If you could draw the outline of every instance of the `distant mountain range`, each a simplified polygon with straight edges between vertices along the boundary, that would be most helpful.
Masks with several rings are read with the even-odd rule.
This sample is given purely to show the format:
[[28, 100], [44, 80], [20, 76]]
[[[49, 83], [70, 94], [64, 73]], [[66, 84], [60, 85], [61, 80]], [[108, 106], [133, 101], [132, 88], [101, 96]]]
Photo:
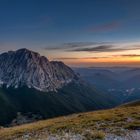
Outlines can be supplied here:
[[135, 100], [140, 99], [140, 68], [119, 67], [103, 68], [97, 67], [99, 68], [93, 67], [89, 67], [91, 68], [73, 68], [75, 72], [79, 73], [82, 78], [92, 86], [96, 87], [99, 91], [107, 93], [112, 96], [114, 96], [114, 99], [120, 103], [131, 101]]
[[[77, 112], [81, 112], [90, 110], [94, 110], [112, 107], [118, 103], [111, 97], [97, 91], [84, 82], [74, 71], [63, 63], [62, 62], [50, 61], [45, 57], [35, 52], [25, 49], [19, 49], [21, 50], [7, 52], [0, 55], [0, 116], [0, 125], [11, 124], [14, 120], [14, 123], [18, 123], [16, 119], [19, 114], [25, 117], [23, 122], [29, 122], [33, 115], [35, 119], [48, 118]], [[26, 117], [29, 120], [25, 120]]]

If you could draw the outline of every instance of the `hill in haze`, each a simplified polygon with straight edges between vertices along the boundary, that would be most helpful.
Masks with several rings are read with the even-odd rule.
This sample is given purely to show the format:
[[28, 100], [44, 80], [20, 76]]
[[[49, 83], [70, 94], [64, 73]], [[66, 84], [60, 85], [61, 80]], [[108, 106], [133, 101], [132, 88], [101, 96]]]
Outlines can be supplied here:
[[119, 104], [140, 99], [140, 68], [119, 67], [118, 67], [92, 67], [88, 68], [73, 68], [75, 72], [79, 73], [82, 78], [93, 87], [96, 87], [97, 90], [101, 92], [114, 97]]

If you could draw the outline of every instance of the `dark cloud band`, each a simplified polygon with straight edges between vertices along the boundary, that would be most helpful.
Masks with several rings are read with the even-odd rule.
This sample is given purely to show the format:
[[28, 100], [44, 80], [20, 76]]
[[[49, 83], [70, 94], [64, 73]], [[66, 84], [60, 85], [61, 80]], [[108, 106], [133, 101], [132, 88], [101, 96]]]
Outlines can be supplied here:
[[46, 47], [45, 49], [48, 50], [58, 50], [70, 52], [94, 52], [98, 53], [103, 52], [117, 52], [121, 51], [134, 50], [140, 50], [140, 45], [122, 45], [109, 42], [74, 42], [70, 43], [65, 43], [59, 46]]

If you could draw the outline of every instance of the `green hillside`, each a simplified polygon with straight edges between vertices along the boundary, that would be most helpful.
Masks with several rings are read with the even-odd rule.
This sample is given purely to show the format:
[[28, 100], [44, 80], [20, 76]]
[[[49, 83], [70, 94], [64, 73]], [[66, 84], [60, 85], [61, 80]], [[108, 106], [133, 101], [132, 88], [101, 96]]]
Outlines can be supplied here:
[[117, 104], [112, 100], [112, 98], [111, 97], [107, 97], [106, 95], [98, 93], [98, 92], [93, 89], [92, 89], [86, 85], [82, 84], [83, 85], [75, 84], [69, 84], [69, 85], [60, 90], [56, 93], [48, 93], [42, 92], [32, 89], [26, 88], [26, 87], [18, 89], [5, 88], [1, 88], [0, 91], [0, 125], [4, 125], [9, 123], [16, 117], [17, 113], [17, 112], [21, 112], [23, 115], [26, 114], [30, 113], [34, 114], [41, 115], [43, 119], [46, 118], [51, 118], [53, 117], [65, 115], [78, 112], [83, 112], [91, 110], [95, 110], [99, 109], [108, 108], [113, 106]]

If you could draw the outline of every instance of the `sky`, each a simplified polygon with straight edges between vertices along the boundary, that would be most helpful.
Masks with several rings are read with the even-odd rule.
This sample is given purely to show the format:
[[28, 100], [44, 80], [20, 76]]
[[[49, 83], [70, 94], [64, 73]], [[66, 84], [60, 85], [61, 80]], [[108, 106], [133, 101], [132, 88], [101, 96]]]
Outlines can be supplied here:
[[52, 60], [62, 61], [70, 66], [78, 67], [101, 66], [140, 66], [140, 0], [0, 0], [0, 53], [10, 50], [16, 50], [22, 48], [32, 49], [30, 50], [36, 51]]

